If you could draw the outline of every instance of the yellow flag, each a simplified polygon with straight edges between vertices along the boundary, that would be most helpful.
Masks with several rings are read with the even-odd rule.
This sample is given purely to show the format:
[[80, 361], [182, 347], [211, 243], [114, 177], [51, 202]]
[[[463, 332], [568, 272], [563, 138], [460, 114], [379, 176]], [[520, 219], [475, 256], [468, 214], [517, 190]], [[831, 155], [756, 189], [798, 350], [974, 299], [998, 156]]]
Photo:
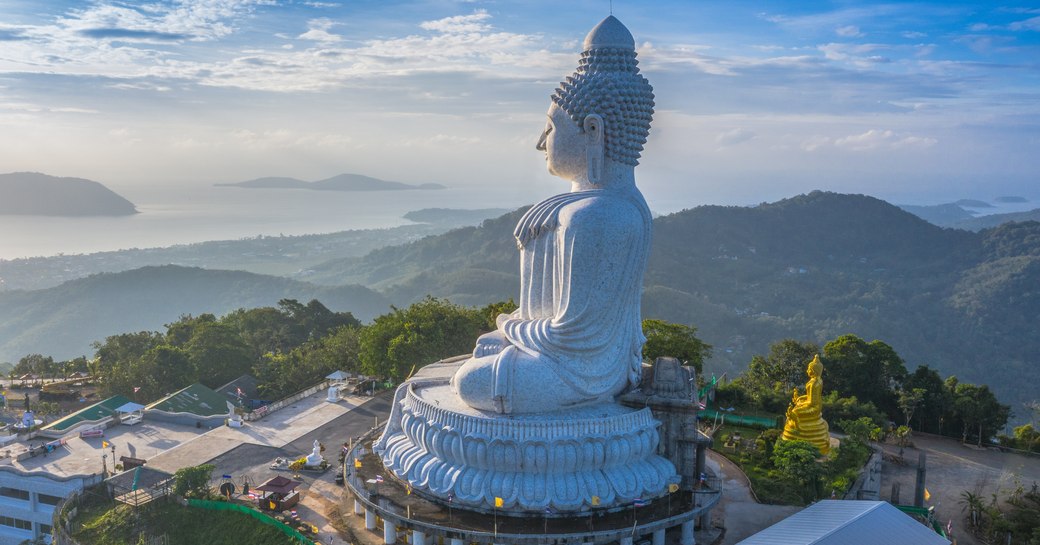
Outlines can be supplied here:
[[496, 508], [498, 508], [503, 507], [504, 503], [503, 499], [499, 497], [495, 497], [494, 504]]
[[598, 496], [593, 495], [591, 498], [591, 505], [594, 506], [599, 506], [600, 504], [600, 497]]
[[412, 489], [411, 486], [406, 485], [405, 490], [406, 488], [406, 494], [410, 495], [412, 493]]
[[928, 491], [926, 487], [924, 490], [924, 500], [926, 501], [930, 501], [931, 495], [929, 491]]
[[361, 459], [355, 459], [354, 463], [354, 467], [357, 468], [361, 468], [362, 466], [362, 462], [359, 460]]
[[102, 444], [102, 448], [107, 448], [109, 447], [109, 443], [107, 441], [103, 441]]
[[670, 483], [668, 487], [668, 489], [669, 493], [673, 493], [678, 491], [679, 489], [679, 485], [675, 483]]

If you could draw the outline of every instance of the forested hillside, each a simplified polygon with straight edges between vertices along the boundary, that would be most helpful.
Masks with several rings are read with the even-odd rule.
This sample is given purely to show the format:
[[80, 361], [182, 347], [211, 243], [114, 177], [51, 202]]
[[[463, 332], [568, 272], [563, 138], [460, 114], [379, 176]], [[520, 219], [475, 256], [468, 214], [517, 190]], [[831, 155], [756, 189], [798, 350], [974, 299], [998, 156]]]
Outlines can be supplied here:
[[[892, 344], [912, 367], [922, 363], [969, 381], [990, 384], [1002, 400], [1015, 406], [1037, 396], [1035, 384], [1040, 383], [1040, 339], [1033, 333], [1040, 309], [1040, 223], [1012, 223], [978, 233], [940, 228], [881, 200], [863, 196], [817, 192], [751, 208], [705, 206], [657, 218], [644, 295], [644, 316], [695, 325], [701, 338], [717, 347], [708, 368], [718, 373], [743, 369], [753, 355], [766, 352], [770, 343], [787, 337], [820, 343], [848, 332]], [[402, 246], [380, 249], [362, 258], [338, 260], [315, 268], [317, 281], [329, 283], [354, 282], [375, 287], [400, 306], [430, 294], [471, 306], [518, 296], [518, 256], [511, 232], [522, 211], [517, 211], [474, 228], [462, 229]]]
[[[816, 192], [752, 208], [704, 206], [655, 219], [653, 247], [645, 280], [644, 316], [696, 326], [700, 338], [716, 347], [707, 371], [734, 375], [775, 342], [787, 337], [819, 344], [848, 333], [889, 343], [912, 368], [922, 364], [969, 382], [989, 384], [1002, 401], [1021, 411], [1021, 403], [1038, 397], [1040, 340], [1035, 331], [1040, 312], [1040, 222], [1010, 223], [977, 233], [937, 227], [888, 203], [866, 196]], [[225, 313], [235, 309], [274, 305], [279, 299], [319, 300], [334, 311], [349, 311], [364, 322], [388, 310], [391, 303], [403, 307], [431, 295], [474, 307], [517, 297], [519, 259], [512, 231], [523, 209], [471, 226], [403, 245], [379, 249], [361, 257], [338, 259], [314, 267], [309, 279], [325, 286], [245, 273], [172, 267], [151, 267], [124, 273], [97, 275], [45, 290], [0, 292], [0, 361], [14, 361], [31, 352], [66, 358], [90, 353], [90, 343], [116, 333], [155, 329], [185, 314]]]
[[272, 306], [282, 299], [319, 300], [333, 311], [348, 311], [360, 319], [368, 320], [388, 310], [388, 302], [382, 295], [360, 286], [317, 286], [284, 278], [234, 271], [217, 271], [171, 266], [143, 268], [125, 272], [100, 274], [73, 281], [46, 290], [0, 292], [0, 361], [16, 361], [28, 353], [41, 353], [61, 359], [93, 354], [91, 343], [102, 340], [107, 336], [131, 331], [154, 330], [177, 320], [181, 315], [211, 313], [219, 316], [240, 308]]

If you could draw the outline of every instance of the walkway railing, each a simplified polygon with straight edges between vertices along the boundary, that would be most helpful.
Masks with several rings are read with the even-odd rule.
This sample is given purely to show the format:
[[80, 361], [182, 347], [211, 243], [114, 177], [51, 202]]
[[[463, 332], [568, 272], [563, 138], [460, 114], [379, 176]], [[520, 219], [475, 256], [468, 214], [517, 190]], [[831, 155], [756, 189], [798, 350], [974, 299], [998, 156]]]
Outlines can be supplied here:
[[[356, 441], [352, 451], [348, 453], [343, 469], [349, 489], [365, 509], [373, 511], [381, 515], [388, 514], [406, 522], [409, 528], [420, 531], [428, 535], [453, 536], [464, 534], [469, 538], [485, 540], [492, 543], [496, 540], [529, 540], [533, 534], [517, 534], [501, 531], [483, 531], [444, 525], [412, 516], [408, 509], [394, 503], [388, 498], [365, 487], [365, 482], [349, 461], [360, 456], [359, 450], [376, 439], [384, 427], [378, 424]], [[675, 526], [679, 521], [690, 518], [691, 513], [703, 513], [715, 506], [721, 499], [721, 480], [716, 478], [705, 479], [698, 489], [692, 491], [689, 501], [676, 500], [669, 505], [668, 513], [650, 524], [663, 528]], [[625, 528], [613, 528], [578, 532], [591, 541], [616, 535], [634, 526], [626, 523]], [[575, 537], [575, 532], [563, 533], [539, 533], [537, 537], [542, 542], [564, 542]], [[586, 517], [592, 514], [582, 513]]]
[[328, 388], [331, 383], [329, 380], [324, 380], [316, 385], [300, 391], [290, 396], [260, 407], [244, 415], [244, 420], [249, 421], [253, 421], [258, 420], [271, 413], [297, 402], [302, 399], [310, 396], [317, 392]]

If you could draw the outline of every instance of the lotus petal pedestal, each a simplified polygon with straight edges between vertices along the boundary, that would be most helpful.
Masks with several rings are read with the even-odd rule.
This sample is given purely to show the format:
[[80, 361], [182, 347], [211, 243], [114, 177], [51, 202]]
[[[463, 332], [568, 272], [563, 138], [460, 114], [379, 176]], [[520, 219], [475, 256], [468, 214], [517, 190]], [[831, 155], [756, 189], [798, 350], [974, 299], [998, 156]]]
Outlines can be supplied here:
[[415, 492], [433, 500], [475, 510], [494, 510], [496, 498], [502, 498], [499, 513], [562, 513], [630, 504], [636, 498], [649, 500], [667, 493], [668, 484], [679, 481], [672, 463], [656, 454], [659, 441], [658, 426], [649, 409], [635, 409], [609, 403], [548, 413], [504, 415], [476, 410], [464, 404], [451, 390], [446, 377], [408, 382], [399, 388], [387, 428], [375, 447], [387, 469], [412, 487]]

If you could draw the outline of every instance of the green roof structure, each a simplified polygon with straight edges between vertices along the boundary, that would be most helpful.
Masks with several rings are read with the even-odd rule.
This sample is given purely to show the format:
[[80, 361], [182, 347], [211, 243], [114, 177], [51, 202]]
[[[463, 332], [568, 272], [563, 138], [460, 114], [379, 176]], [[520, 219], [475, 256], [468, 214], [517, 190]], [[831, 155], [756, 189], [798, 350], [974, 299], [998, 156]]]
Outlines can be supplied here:
[[215, 416], [227, 413], [226, 397], [199, 383], [196, 383], [157, 401], [147, 406], [144, 411], [158, 410], [170, 413], [186, 413], [199, 416]]
[[119, 394], [89, 406], [43, 427], [41, 431], [48, 432], [63, 432], [83, 422], [95, 422], [114, 415], [116, 413], [116, 409], [130, 402], [132, 400], [120, 395]]

